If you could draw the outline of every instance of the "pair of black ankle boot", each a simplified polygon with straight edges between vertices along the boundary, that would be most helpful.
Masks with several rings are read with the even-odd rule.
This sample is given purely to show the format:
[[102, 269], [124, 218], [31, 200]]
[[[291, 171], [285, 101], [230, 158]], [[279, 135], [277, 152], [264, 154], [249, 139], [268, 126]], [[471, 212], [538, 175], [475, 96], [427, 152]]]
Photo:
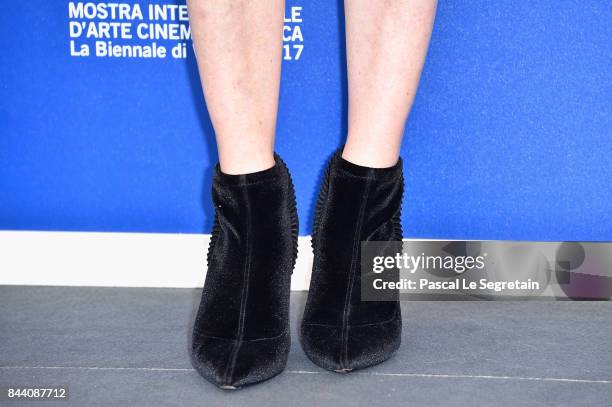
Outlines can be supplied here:
[[[213, 181], [213, 200], [215, 207], [215, 219], [208, 255], [208, 269], [200, 305], [193, 329], [192, 356], [194, 366], [203, 377], [222, 388], [233, 389], [265, 380], [279, 374], [285, 367], [290, 347], [289, 314], [290, 279], [297, 256], [298, 223], [294, 189], [288, 169], [279, 156], [275, 155], [275, 166], [270, 169], [245, 175], [229, 175], [222, 173], [217, 165]], [[393, 241], [402, 239], [400, 216], [403, 187], [401, 158], [394, 167], [378, 169], [359, 166], [343, 159], [339, 150], [332, 158], [326, 170], [317, 205], [312, 240], [314, 259], [309, 292], [300, 332], [301, 344], [308, 357], [320, 367], [338, 372], [347, 372], [377, 364], [389, 358], [399, 348], [401, 336], [401, 315], [398, 301], [361, 301], [360, 245], [362, 241]]]

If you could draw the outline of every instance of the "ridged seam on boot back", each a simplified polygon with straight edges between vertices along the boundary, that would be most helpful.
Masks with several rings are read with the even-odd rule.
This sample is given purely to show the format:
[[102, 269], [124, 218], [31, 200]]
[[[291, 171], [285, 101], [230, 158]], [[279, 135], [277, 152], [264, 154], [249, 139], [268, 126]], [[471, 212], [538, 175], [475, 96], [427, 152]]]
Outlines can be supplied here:
[[313, 228], [311, 236], [311, 246], [314, 251], [320, 227], [320, 223], [323, 209], [328, 196], [329, 189], [330, 177], [332, 165], [337, 153], [335, 153], [326, 165], [316, 205], [315, 212]]
[[285, 163], [280, 156], [275, 154], [275, 157], [277, 157], [277, 161], [283, 168], [286, 172], [288, 180], [288, 191], [289, 195], [288, 200], [288, 209], [290, 216], [291, 224], [291, 228], [293, 247], [293, 266], [291, 270], [291, 275], [293, 273], [297, 259], [298, 253], [298, 244], [299, 224], [299, 220], [297, 214], [297, 206], [295, 190], [291, 175], [288, 168]]

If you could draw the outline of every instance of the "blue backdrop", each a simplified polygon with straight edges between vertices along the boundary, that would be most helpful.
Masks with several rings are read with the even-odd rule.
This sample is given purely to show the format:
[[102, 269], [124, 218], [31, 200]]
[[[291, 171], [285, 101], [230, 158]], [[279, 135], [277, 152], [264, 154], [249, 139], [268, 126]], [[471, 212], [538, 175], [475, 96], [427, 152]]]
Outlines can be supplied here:
[[[426, 67], [407, 128], [402, 155], [405, 161], [406, 183], [403, 216], [404, 234], [408, 237], [550, 240], [612, 240], [611, 40], [612, 9], [609, 1], [579, 0], [529, 2], [474, 0], [440, 2]], [[186, 59], [126, 59], [70, 56], [68, 1], [61, 0], [4, 1], [0, 21], [0, 225], [1, 229], [209, 233], [213, 216], [209, 198], [211, 169], [217, 159], [211, 126], [204, 105], [191, 45]], [[314, 201], [322, 168], [332, 151], [342, 143], [346, 127], [346, 96], [342, 12], [336, 0], [291, 1], [287, 6], [302, 6], [304, 47], [300, 60], [284, 61], [277, 142], [278, 149], [292, 170], [297, 189], [301, 234], [310, 234]]]

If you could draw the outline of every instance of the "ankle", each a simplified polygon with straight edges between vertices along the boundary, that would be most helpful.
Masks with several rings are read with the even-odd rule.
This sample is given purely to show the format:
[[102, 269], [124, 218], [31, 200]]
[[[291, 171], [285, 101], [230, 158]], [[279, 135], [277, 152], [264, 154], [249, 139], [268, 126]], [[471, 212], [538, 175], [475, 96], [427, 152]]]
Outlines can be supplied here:
[[224, 174], [231, 175], [241, 175], [254, 173], [270, 169], [275, 165], [274, 153], [271, 151], [259, 151], [254, 150], [250, 151], [234, 152], [220, 154], [219, 161], [220, 169]]
[[282, 182], [281, 179], [286, 167], [280, 156], [274, 153], [272, 166], [262, 170], [247, 172], [243, 172], [236, 174], [224, 172], [219, 163], [215, 168], [214, 178], [220, 185], [229, 186], [246, 185], [264, 182], [273, 182], [277, 181]]
[[349, 139], [343, 149], [341, 155], [342, 159], [357, 165], [372, 168], [388, 168], [396, 165], [399, 158], [399, 146], [394, 146], [384, 143], [353, 142]]

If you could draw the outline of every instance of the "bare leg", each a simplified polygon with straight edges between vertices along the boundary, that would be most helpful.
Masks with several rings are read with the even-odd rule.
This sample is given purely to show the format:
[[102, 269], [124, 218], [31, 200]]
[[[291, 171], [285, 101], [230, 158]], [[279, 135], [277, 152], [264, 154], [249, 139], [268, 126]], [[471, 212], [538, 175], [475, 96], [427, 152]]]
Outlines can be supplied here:
[[190, 22], [200, 75], [208, 109], [216, 135], [221, 170], [228, 174], [243, 174], [271, 168], [274, 164], [273, 156], [281, 64], [284, 0], [187, 0]]
[[393, 166], [398, 159], [406, 121], [415, 95], [428, 46], [436, 8], [436, 0], [345, 0], [349, 101], [349, 121], [347, 141], [342, 156], [347, 160], [360, 165], [378, 168]]

